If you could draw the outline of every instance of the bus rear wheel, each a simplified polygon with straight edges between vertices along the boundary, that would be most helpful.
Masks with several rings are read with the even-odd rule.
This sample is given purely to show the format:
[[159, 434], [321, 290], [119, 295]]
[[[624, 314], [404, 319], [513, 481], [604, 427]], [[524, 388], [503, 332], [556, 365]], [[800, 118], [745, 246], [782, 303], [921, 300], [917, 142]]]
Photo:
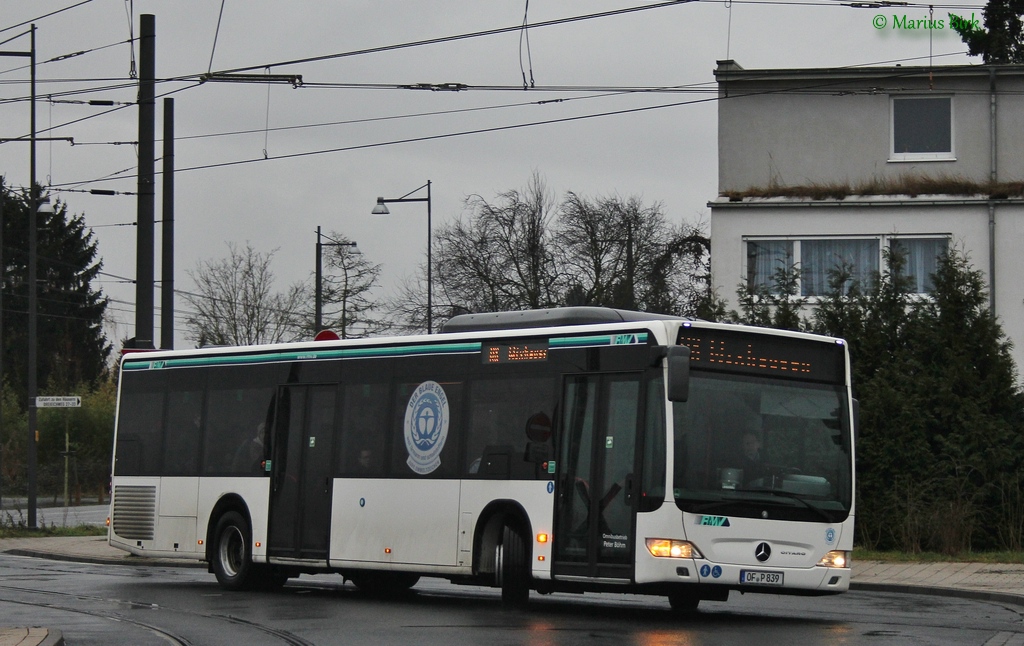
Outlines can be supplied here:
[[503, 604], [509, 608], [524, 608], [528, 602], [530, 586], [530, 576], [526, 542], [520, 532], [516, 528], [506, 525], [503, 531], [501, 544], [498, 549], [496, 568], [498, 585], [501, 589]]
[[212, 553], [212, 566], [217, 579], [221, 586], [232, 591], [248, 589], [253, 583], [254, 568], [251, 557], [251, 531], [245, 518], [239, 512], [231, 511], [220, 517], [214, 531], [214, 541]]

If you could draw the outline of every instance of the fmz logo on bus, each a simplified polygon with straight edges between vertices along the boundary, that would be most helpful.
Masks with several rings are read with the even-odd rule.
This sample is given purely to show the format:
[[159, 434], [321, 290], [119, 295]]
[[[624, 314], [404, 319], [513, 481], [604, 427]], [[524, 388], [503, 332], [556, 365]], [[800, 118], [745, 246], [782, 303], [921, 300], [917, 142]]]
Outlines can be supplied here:
[[639, 343], [635, 334], [621, 334], [613, 337], [613, 345], [632, 344]]
[[420, 384], [410, 396], [404, 419], [404, 437], [409, 457], [406, 463], [413, 472], [423, 475], [429, 474], [441, 465], [440, 455], [445, 445], [449, 427], [450, 415], [448, 399], [442, 386], [435, 381], [427, 381]]
[[712, 516], [704, 515], [699, 518], [698, 524], [704, 526], [730, 527], [730, 523], [728, 518], [723, 516]]

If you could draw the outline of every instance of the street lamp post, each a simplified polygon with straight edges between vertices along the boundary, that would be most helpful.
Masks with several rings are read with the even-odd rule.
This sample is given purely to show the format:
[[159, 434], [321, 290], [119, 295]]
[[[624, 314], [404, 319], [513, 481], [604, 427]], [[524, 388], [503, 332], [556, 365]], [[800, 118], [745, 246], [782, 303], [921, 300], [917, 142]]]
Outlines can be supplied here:
[[[381, 197], [377, 197], [377, 202], [372, 211], [373, 215], [382, 216], [389, 215], [390, 212], [386, 206], [387, 203], [423, 202], [427, 203], [427, 305], [426, 318], [428, 334], [432, 334], [432, 261], [431, 246], [432, 235], [431, 212], [431, 181], [428, 180], [426, 184], [417, 188], [401, 197], [388, 199]], [[409, 196], [425, 188], [427, 197], [412, 198]]]
[[[328, 237], [332, 242], [325, 243], [320, 239], [327, 236], [322, 235], [320, 226], [317, 226], [317, 234], [315, 268], [315, 293], [314, 334], [319, 333], [322, 329], [323, 304], [322, 303], [322, 246], [344, 246], [351, 247], [353, 252], [357, 252], [357, 243], [353, 241], [349, 242], [340, 242]], [[343, 303], [342, 318], [342, 336], [345, 337], [345, 312]]]

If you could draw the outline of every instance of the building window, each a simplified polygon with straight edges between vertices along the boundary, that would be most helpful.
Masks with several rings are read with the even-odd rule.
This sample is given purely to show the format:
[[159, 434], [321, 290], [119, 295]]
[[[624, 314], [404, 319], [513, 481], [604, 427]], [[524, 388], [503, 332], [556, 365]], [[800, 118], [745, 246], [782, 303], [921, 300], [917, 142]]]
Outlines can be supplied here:
[[847, 285], [857, 281], [862, 285], [870, 284], [873, 274], [879, 270], [879, 242], [878, 238], [852, 239], [825, 239], [803, 240], [800, 245], [801, 291], [802, 296], [819, 296], [828, 293], [830, 280], [829, 271], [845, 267], [850, 273]]
[[954, 160], [952, 97], [928, 97], [892, 97], [891, 102], [891, 140], [890, 161]]
[[840, 268], [848, 272], [846, 288], [856, 283], [863, 289], [869, 289], [878, 273], [884, 269], [881, 250], [885, 245], [898, 248], [905, 254], [905, 262], [900, 274], [911, 277], [910, 293], [926, 294], [934, 289], [932, 277], [938, 268], [939, 258], [947, 253], [949, 236], [874, 236], [854, 238], [745, 239], [747, 284], [752, 289], [757, 286], [767, 286], [775, 293], [775, 274], [781, 266], [787, 269], [795, 265], [799, 271], [800, 295], [804, 297], [820, 297], [830, 292], [830, 273]]
[[768, 287], [770, 291], [777, 292], [777, 287], [775, 277], [779, 268], [788, 270], [794, 263], [793, 250], [793, 242], [786, 240], [752, 240], [746, 242], [747, 252], [747, 284], [750, 289], [763, 285]]
[[892, 248], [898, 248], [905, 253], [904, 266], [900, 274], [911, 278], [911, 292], [918, 293], [928, 293], [934, 290], [933, 276], [938, 268], [939, 259], [948, 253], [948, 239], [944, 237], [940, 238], [901, 238], [893, 238], [890, 244]]

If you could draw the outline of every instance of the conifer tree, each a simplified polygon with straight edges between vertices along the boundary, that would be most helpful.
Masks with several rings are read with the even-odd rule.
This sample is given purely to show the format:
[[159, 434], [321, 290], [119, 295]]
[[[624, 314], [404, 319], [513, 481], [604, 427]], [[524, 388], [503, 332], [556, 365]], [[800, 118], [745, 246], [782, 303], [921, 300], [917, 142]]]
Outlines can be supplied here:
[[[93, 285], [102, 267], [96, 242], [82, 215], [69, 215], [66, 204], [57, 201], [52, 215], [37, 215], [37, 316], [38, 381], [41, 393], [50, 388], [66, 388], [81, 383], [94, 384], [105, 374], [111, 349], [103, 333], [103, 321], [108, 299]], [[5, 189], [2, 196], [3, 228], [3, 375], [26, 404], [28, 289], [28, 231], [30, 211], [26, 195]]]

